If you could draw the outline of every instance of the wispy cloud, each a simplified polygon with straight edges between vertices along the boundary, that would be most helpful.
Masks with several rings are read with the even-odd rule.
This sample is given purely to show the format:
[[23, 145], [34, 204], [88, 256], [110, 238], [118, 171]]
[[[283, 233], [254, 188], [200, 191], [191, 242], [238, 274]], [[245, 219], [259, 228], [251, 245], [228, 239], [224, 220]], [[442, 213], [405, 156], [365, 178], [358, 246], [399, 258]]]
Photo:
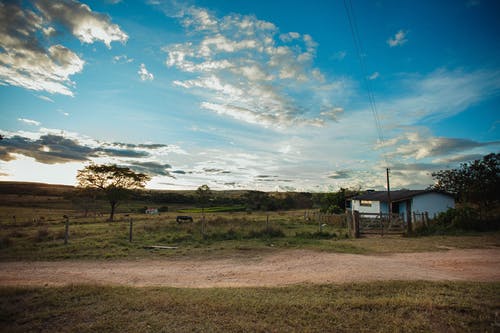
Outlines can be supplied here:
[[466, 152], [476, 148], [492, 146], [500, 146], [500, 141], [482, 142], [478, 142], [473, 140], [457, 138], [437, 137], [433, 136], [428, 133], [412, 132], [407, 132], [400, 136], [386, 142], [385, 147], [394, 147], [394, 150], [386, 154], [391, 158], [420, 160], [431, 157], [441, 157], [443, 161], [447, 160], [446, 156], [458, 153]]
[[148, 71], [145, 65], [146, 64], [141, 64], [138, 71], [139, 76], [142, 81], [151, 81], [154, 79], [154, 75]]
[[130, 58], [126, 55], [118, 55], [113, 57], [113, 62], [115, 63], [124, 64], [133, 62], [135, 60], [132, 58]]
[[0, 54], [0, 83], [17, 86], [32, 90], [73, 96], [72, 88], [75, 84], [69, 77], [82, 71], [85, 63], [75, 52], [60, 44], [50, 45], [51, 37], [56, 34], [56, 27], [63, 27], [67, 29], [82, 42], [87, 43], [101, 41], [109, 47], [112, 41], [118, 41], [125, 42], [128, 37], [117, 25], [111, 23], [108, 16], [92, 12], [88, 6], [76, 1], [68, 1], [58, 2], [46, 0], [33, 1], [36, 11], [21, 7], [17, 2], [0, 2], [0, 46], [3, 50]]
[[335, 53], [330, 57], [335, 60], [340, 60], [338, 61], [342, 60], [346, 57], [347, 53], [346, 51], [339, 51]]
[[400, 46], [404, 44], [408, 41], [406, 37], [408, 31], [400, 30], [392, 37], [391, 37], [387, 40], [387, 44], [391, 47], [393, 47]]
[[480, 102], [500, 94], [500, 70], [486, 70], [466, 71], [462, 69], [452, 70], [440, 69], [426, 75], [412, 74], [401, 74], [393, 89], [395, 96], [387, 96], [378, 103], [379, 109], [382, 117], [382, 121], [388, 128], [401, 125], [413, 125], [420, 121], [437, 121], [455, 115]]
[[37, 97], [45, 101], [49, 102], [54, 103], [54, 100], [49, 97], [42, 95], [37, 95]]
[[167, 55], [166, 65], [197, 77], [185, 80], [174, 80], [174, 84], [200, 96], [204, 101], [199, 105], [204, 109], [245, 122], [276, 128], [298, 125], [309, 125], [322, 126], [328, 121], [335, 119], [341, 109], [332, 98], [333, 92], [343, 88], [335, 82], [329, 82], [319, 68], [314, 67], [317, 44], [310, 35], [293, 32], [278, 34], [278, 29], [273, 23], [257, 19], [255, 16], [232, 14], [219, 18], [205, 9], [192, 6], [178, 10], [175, 15], [192, 36], [189, 42], [168, 45], [163, 48]]
[[380, 75], [379, 72], [375, 72], [371, 74], [368, 78], [369, 80], [373, 80], [377, 79]]
[[31, 119], [23, 118], [18, 118], [18, 121], [22, 122], [26, 124], [35, 126], [39, 126], [42, 124], [39, 122]]

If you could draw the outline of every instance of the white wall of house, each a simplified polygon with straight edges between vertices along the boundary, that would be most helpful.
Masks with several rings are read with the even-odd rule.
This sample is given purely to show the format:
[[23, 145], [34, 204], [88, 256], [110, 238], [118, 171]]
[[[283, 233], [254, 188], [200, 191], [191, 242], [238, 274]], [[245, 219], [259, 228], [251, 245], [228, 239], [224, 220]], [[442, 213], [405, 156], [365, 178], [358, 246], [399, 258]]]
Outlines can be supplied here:
[[412, 202], [412, 212], [419, 213], [428, 212], [430, 218], [435, 217], [438, 213], [446, 211], [450, 208], [454, 208], [455, 206], [454, 199], [450, 196], [439, 193], [430, 192], [413, 197]]
[[361, 213], [380, 213], [380, 202], [378, 201], [371, 201], [371, 206], [361, 205], [361, 201], [359, 200], [352, 200], [352, 205], [351, 209], [354, 211], [358, 211]]

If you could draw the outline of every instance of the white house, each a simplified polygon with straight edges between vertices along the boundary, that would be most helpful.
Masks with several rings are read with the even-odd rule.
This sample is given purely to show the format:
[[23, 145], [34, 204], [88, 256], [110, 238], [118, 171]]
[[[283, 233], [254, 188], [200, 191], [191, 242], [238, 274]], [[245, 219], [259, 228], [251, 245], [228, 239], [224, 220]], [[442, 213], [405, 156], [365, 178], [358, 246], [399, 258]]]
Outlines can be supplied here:
[[158, 209], [156, 208], [148, 208], [145, 210], [145, 214], [155, 215], [159, 213]]
[[[455, 204], [453, 196], [447, 193], [433, 190], [399, 190], [390, 192], [392, 207], [392, 213], [397, 213], [403, 216], [406, 222], [407, 216], [411, 216], [412, 213], [422, 213], [427, 212], [429, 217], [433, 218], [439, 213], [447, 210], [450, 208], [454, 208]], [[367, 193], [350, 198], [350, 209], [358, 211], [361, 213], [383, 213], [387, 214], [389, 210], [387, 191], [368, 191]]]

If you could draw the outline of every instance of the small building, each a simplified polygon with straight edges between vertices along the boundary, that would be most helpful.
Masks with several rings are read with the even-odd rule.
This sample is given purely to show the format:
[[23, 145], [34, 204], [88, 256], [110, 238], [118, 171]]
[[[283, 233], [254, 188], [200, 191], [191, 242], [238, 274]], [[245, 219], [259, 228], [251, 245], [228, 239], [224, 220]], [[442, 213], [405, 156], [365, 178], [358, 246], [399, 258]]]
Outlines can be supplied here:
[[[433, 218], [439, 213], [455, 207], [454, 199], [452, 195], [444, 192], [433, 190], [398, 190], [390, 192], [392, 207], [392, 212], [401, 215], [406, 222], [407, 217], [414, 213], [416, 214], [427, 213], [429, 217]], [[388, 196], [387, 191], [369, 191], [365, 193], [351, 198], [350, 197], [348, 205], [351, 210], [363, 213], [387, 214], [389, 211]]]
[[155, 215], [159, 213], [158, 208], [148, 208], [145, 210], [145, 214]]

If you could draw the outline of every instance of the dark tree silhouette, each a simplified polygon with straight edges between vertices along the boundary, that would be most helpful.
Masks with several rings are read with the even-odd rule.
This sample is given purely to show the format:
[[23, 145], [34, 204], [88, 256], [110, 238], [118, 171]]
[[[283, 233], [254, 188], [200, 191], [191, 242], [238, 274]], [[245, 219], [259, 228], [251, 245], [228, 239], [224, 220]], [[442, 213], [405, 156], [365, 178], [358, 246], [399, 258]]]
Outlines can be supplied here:
[[481, 160], [461, 164], [458, 169], [442, 170], [431, 175], [436, 179], [436, 183], [432, 188], [442, 190], [454, 194], [461, 203], [472, 203], [479, 207], [482, 214], [487, 213], [490, 206], [500, 201], [500, 154], [496, 153], [485, 155]]
[[77, 172], [78, 187], [97, 190], [103, 193], [106, 198], [110, 203], [111, 209], [109, 220], [113, 221], [116, 208], [119, 202], [127, 198], [131, 194], [132, 190], [137, 189], [144, 188], [147, 181], [151, 178], [143, 173], [137, 173], [126, 167], [120, 167], [116, 165], [98, 165], [92, 164]]

